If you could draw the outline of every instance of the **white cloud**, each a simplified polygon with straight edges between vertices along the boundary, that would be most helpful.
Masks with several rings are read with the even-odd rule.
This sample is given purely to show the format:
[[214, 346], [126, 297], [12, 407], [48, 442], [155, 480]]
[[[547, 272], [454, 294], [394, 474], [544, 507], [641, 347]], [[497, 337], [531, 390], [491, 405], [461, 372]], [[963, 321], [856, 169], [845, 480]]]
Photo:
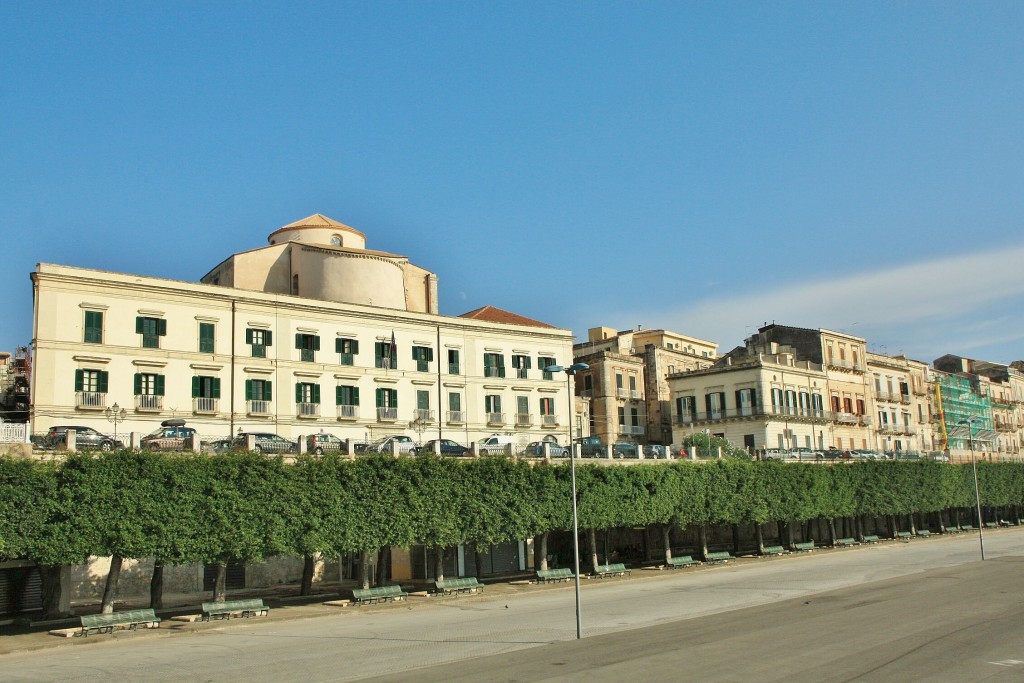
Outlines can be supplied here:
[[[885, 346], [885, 353], [902, 352], [926, 361], [945, 353], [958, 353], [1010, 344], [1024, 338], [1021, 312], [1024, 308], [1024, 244], [910, 264], [893, 268], [869, 270], [831, 279], [797, 282], [791, 274], [787, 283], [774, 287], [765, 284], [765, 278], [780, 276], [778, 269], [761, 273], [760, 286], [744, 292], [705, 299], [683, 306], [641, 312], [650, 325], [718, 342], [722, 350], [734, 348], [766, 322], [805, 327], [842, 330], [868, 339], [869, 347]], [[637, 310], [615, 317], [621, 322], [637, 319]]]

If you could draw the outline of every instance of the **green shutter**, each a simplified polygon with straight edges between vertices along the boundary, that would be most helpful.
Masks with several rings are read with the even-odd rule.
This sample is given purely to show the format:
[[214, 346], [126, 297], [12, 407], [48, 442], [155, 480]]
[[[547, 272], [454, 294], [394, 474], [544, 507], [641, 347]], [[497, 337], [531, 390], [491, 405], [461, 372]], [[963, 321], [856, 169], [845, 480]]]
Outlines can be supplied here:
[[303, 402], [302, 399], [302, 387], [303, 387], [302, 383], [295, 383], [295, 400], [296, 404]]
[[196, 376], [192, 376], [192, 397], [195, 398], [199, 397], [200, 385], [200, 377]]
[[248, 379], [245, 382], [245, 400], [248, 401], [253, 400], [253, 389], [252, 380]]
[[98, 371], [98, 393], [107, 393], [108, 389], [108, 371]]
[[220, 378], [212, 378], [212, 398], [216, 399], [220, 399]]
[[138, 396], [142, 394], [142, 373], [135, 373], [133, 379], [133, 391], [135, 396]]
[[429, 409], [429, 391], [421, 390], [417, 390], [417, 409], [421, 410], [425, 410]]
[[358, 340], [351, 340], [350, 347], [352, 355], [357, 355], [359, 352], [359, 344]]
[[321, 347], [320, 339], [319, 335], [314, 335], [313, 338], [313, 350], [315, 351], [319, 351]]
[[157, 374], [155, 378], [155, 391], [156, 395], [161, 396], [165, 396], [165, 376], [161, 374]]
[[272, 381], [264, 381], [264, 393], [263, 400], [269, 401], [272, 400], [273, 393], [272, 388]]
[[144, 318], [140, 316], [136, 316], [136, 334], [143, 334]]
[[253, 329], [249, 328], [246, 328], [245, 333], [245, 343], [251, 345], [253, 342]]
[[383, 389], [378, 388], [375, 390], [376, 402], [376, 407], [380, 408], [383, 406], [382, 395]]
[[295, 333], [295, 349], [303, 349], [303, 335], [300, 333]]
[[264, 333], [264, 346], [272, 346], [273, 335], [271, 330], [266, 330]]
[[335, 352], [341, 354], [339, 353], [343, 353], [343, 344], [344, 340], [341, 338], [336, 338], [335, 343]]
[[336, 388], [336, 405], [344, 405], [343, 400], [343, 387], [339, 385]]
[[74, 376], [74, 389], [75, 393], [83, 391], [84, 381], [84, 371], [81, 369], [76, 369]]
[[157, 336], [166, 336], [166, 319], [156, 319]]
[[359, 405], [359, 387], [351, 387], [351, 401], [352, 405], [357, 406]]

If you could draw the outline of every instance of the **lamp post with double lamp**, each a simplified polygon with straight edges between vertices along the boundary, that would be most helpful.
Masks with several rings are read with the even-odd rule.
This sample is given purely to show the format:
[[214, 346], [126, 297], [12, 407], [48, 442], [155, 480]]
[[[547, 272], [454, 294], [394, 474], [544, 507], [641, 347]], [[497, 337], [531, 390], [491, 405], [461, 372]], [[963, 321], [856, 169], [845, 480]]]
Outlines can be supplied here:
[[588, 370], [590, 366], [584, 363], [577, 363], [567, 367], [555, 365], [544, 368], [544, 371], [549, 373], [564, 372], [566, 376], [569, 412], [567, 418], [568, 424], [572, 497], [573, 545], [575, 586], [576, 622], [577, 639], [582, 639], [580, 587], [580, 562], [579, 557], [577, 495], [575, 467], [576, 451], [573, 439], [572, 426], [574, 414], [573, 405], [573, 395], [571, 383], [571, 377], [578, 372]]
[[983, 522], [977, 471], [973, 443], [973, 424], [977, 421], [978, 417], [973, 417], [958, 421], [960, 424], [968, 428], [971, 457], [975, 488], [978, 517], [979, 537], [981, 560], [985, 561], [985, 555], [983, 535], [984, 522]]
[[113, 435], [115, 443], [118, 442], [117, 431], [117, 424], [126, 420], [126, 409], [122, 408], [116, 402], [110, 407], [106, 408], [105, 413], [106, 418], [114, 424], [114, 433]]

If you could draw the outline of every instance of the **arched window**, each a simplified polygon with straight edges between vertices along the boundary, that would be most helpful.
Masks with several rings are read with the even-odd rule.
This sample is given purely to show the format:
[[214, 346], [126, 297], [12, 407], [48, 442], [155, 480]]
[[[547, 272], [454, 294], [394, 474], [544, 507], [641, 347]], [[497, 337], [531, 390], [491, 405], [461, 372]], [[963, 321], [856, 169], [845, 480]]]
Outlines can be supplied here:
[[342, 236], [335, 234], [330, 238], [330, 242], [331, 246], [342, 246], [343, 242], [342, 241]]

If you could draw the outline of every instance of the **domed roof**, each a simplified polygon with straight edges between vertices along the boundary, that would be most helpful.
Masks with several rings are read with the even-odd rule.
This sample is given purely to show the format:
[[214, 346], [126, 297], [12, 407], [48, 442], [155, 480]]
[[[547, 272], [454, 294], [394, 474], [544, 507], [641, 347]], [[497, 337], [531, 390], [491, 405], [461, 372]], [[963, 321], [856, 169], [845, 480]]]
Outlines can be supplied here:
[[298, 230], [307, 228], [324, 229], [329, 229], [348, 232], [357, 235], [365, 240], [365, 234], [353, 228], [321, 214], [317, 213], [300, 220], [284, 226], [273, 232], [268, 238], [269, 241], [275, 235], [281, 232]]

